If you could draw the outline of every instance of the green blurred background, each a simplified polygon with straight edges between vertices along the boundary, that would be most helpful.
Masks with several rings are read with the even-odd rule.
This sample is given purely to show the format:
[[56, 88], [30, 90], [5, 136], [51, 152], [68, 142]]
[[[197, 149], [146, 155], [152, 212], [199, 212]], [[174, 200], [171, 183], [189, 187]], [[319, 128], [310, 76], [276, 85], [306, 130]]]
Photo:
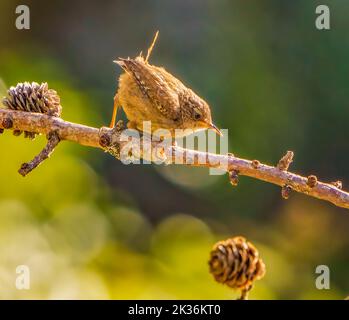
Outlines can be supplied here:
[[[238, 188], [232, 188], [226, 176], [210, 176], [207, 170], [172, 166], [123, 165], [102, 151], [63, 142], [50, 159], [24, 179], [17, 172], [20, 164], [32, 158], [46, 144], [43, 136], [32, 142], [5, 132], [0, 138], [0, 298], [95, 299], [231, 299], [239, 294], [213, 281], [207, 265], [210, 250], [215, 241], [242, 234], [256, 245], [267, 267], [266, 277], [256, 283], [251, 299], [343, 299], [349, 292], [349, 211], [300, 194], [293, 194], [288, 201], [282, 200], [279, 187], [241, 176]], [[342, 180], [345, 188], [349, 184], [348, 107], [349, 2], [342, 0], [326, 1], [331, 11], [331, 31], [319, 31], [315, 27], [317, 1], [233, 1], [229, 0], [207, 1], [182, 0], [172, 1], [20, 1], [0, 0], [0, 76], [8, 86], [24, 81], [47, 81], [61, 96], [64, 119], [98, 127], [109, 123], [113, 97], [121, 70], [111, 61], [117, 57], [135, 56], [142, 50], [146, 50], [156, 30], [160, 29], [160, 37], [151, 57], [151, 63], [164, 66], [195, 90], [211, 104], [215, 121], [220, 128], [229, 128], [229, 149], [237, 155], [273, 164], [288, 150], [296, 152], [292, 170], [306, 175], [315, 173], [324, 181]], [[15, 29], [15, 7], [20, 4], [28, 4], [31, 11], [31, 30]], [[331, 290], [315, 289], [315, 267], [324, 264], [331, 269]], [[29, 265], [31, 273], [31, 289], [19, 291], [15, 288], [16, 266]]]

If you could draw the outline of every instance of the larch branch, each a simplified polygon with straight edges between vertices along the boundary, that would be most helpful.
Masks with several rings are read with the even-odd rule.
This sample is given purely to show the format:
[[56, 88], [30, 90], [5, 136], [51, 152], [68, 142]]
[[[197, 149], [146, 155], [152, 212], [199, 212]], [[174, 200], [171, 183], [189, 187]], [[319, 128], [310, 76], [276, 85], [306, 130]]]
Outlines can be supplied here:
[[[326, 183], [319, 181], [314, 175], [306, 177], [287, 171], [289, 165], [292, 161], [293, 157], [293, 153], [288, 152], [280, 161], [278, 165], [274, 166], [267, 165], [262, 163], [257, 160], [249, 160], [236, 157], [230, 154], [224, 155], [202, 152], [194, 150], [185, 149], [178, 146], [168, 146], [164, 151], [164, 146], [158, 142], [152, 142], [152, 148], [155, 148], [157, 154], [164, 154], [171, 158], [167, 163], [174, 163], [175, 159], [183, 158], [183, 165], [198, 166], [221, 169], [228, 172], [232, 183], [236, 185], [238, 175], [247, 176], [277, 185], [282, 187], [282, 193], [288, 196], [290, 190], [305, 194], [320, 199], [330, 202], [337, 206], [349, 209], [349, 193], [341, 189], [341, 185], [340, 181], [333, 183]], [[121, 140], [115, 129], [111, 129], [104, 127], [100, 128], [95, 128], [62, 120], [61, 118], [51, 117], [43, 114], [9, 110], [7, 109], [0, 109], [0, 132], [4, 129], [8, 129], [39, 133], [47, 135], [52, 132], [56, 132], [60, 140], [71, 141], [86, 146], [100, 148], [117, 156], [117, 150], [121, 150], [123, 145], [127, 142]], [[141, 149], [140, 156], [144, 157]], [[207, 161], [198, 161], [206, 158]], [[224, 163], [228, 165], [221, 165]]]

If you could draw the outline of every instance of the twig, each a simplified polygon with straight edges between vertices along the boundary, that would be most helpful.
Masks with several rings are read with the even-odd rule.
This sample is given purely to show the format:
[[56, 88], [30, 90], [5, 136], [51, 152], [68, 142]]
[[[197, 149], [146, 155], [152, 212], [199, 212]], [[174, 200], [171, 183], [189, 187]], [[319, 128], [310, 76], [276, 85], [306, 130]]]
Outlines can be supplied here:
[[280, 170], [287, 171], [290, 165], [293, 161], [294, 153], [291, 151], [287, 151], [287, 152], [279, 161], [277, 167]]
[[242, 289], [241, 294], [239, 298], [236, 300], [249, 300], [249, 293], [251, 289], [251, 287], [244, 289]]
[[[258, 162], [240, 158], [230, 155], [222, 155], [186, 149], [176, 146], [169, 146], [164, 150], [164, 146], [155, 142], [151, 144], [156, 150], [155, 154], [165, 154], [173, 163], [175, 159], [181, 158], [184, 159], [183, 164], [188, 165], [215, 168], [221, 169], [230, 172], [234, 170], [241, 176], [247, 176], [277, 185], [283, 187], [287, 185], [293, 190], [320, 199], [330, 202], [337, 206], [349, 209], [349, 193], [338, 188], [340, 183], [333, 184], [321, 182], [317, 180], [315, 186], [309, 185], [308, 178], [297, 174]], [[11, 129], [46, 134], [52, 131], [56, 131], [61, 140], [66, 140], [78, 143], [85, 146], [96, 147], [107, 151], [117, 157], [118, 153], [127, 142], [121, 141], [117, 130], [104, 127], [100, 129], [65, 121], [59, 118], [49, 116], [42, 114], [33, 113], [0, 109], [0, 129], [5, 127], [9, 118], [12, 122]], [[204, 159], [208, 160], [204, 164], [198, 159]], [[140, 156], [144, 157], [141, 149]], [[222, 165], [228, 162], [228, 166]]]
[[56, 131], [52, 131], [54, 132], [50, 132], [47, 136], [48, 141], [45, 147], [44, 148], [34, 159], [27, 163], [23, 163], [20, 168], [18, 172], [24, 177], [33, 170], [41, 164], [44, 160], [48, 159], [53, 152], [55, 148], [59, 143], [60, 139]]

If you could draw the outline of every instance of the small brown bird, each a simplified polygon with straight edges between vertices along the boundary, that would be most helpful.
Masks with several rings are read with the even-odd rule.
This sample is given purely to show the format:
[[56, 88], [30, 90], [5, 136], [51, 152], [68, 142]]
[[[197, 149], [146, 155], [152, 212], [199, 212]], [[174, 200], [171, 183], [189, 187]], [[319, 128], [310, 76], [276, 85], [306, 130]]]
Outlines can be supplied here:
[[114, 109], [110, 127], [114, 127], [117, 113], [118, 107], [122, 107], [129, 121], [127, 127], [143, 131], [143, 121], [151, 121], [151, 133], [159, 129], [168, 129], [174, 137], [175, 129], [190, 129], [194, 131], [202, 130], [211, 128], [221, 135], [220, 130], [213, 124], [209, 105], [189, 88], [163, 68], [154, 66], [149, 64], [148, 60], [158, 36], [157, 32], [145, 58], [143, 58], [142, 53], [134, 59], [128, 58], [127, 59], [121, 58], [114, 62], [121, 66], [125, 72], [119, 77], [119, 87], [114, 99]]

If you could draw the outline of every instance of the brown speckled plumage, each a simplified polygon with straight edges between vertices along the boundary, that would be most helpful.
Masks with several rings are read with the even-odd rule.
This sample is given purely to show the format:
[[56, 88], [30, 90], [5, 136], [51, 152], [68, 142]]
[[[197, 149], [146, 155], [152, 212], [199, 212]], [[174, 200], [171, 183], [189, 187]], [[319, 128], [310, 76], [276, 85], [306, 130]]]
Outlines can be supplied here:
[[[129, 121], [128, 127], [140, 130], [143, 130], [143, 121], [151, 121], [152, 129], [153, 134], [155, 130], [162, 129], [168, 129], [173, 135], [176, 129], [191, 129], [194, 131], [212, 128], [219, 132], [219, 130], [213, 125], [212, 121], [210, 108], [208, 104], [180, 81], [161, 67], [154, 66], [148, 63], [148, 59], [153, 45], [152, 45], [146, 58], [140, 55], [134, 59], [128, 58], [120, 58], [115, 62], [122, 67], [125, 72], [120, 77], [118, 90], [114, 100], [114, 110], [118, 107], [122, 107]], [[112, 125], [116, 122], [112, 120]]]

